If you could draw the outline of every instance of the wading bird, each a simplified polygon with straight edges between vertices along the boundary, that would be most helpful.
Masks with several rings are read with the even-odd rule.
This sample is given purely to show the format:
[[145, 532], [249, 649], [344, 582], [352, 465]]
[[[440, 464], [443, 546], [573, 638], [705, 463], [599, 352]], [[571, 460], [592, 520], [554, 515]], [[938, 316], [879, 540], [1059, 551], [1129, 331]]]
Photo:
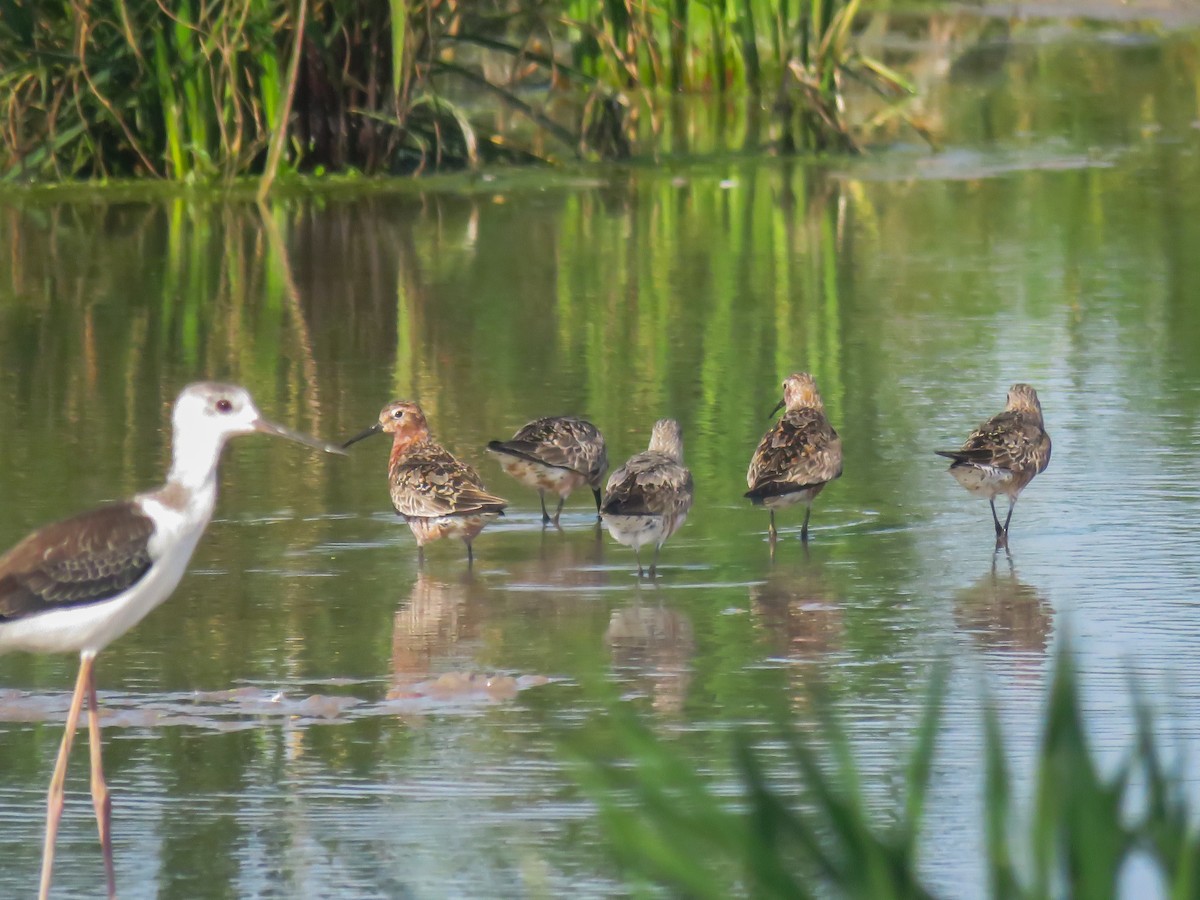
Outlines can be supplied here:
[[466, 545], [469, 564], [473, 563], [472, 541], [488, 523], [503, 513], [508, 501], [488, 493], [480, 477], [472, 467], [458, 460], [432, 438], [423, 412], [414, 401], [395, 401], [382, 408], [377, 423], [343, 443], [344, 448], [375, 434], [386, 433], [394, 435], [388, 472], [391, 499], [396, 512], [405, 519], [417, 541], [419, 562], [424, 560], [424, 544], [444, 537], [460, 537]]
[[684, 524], [693, 500], [693, 485], [691, 473], [683, 464], [682, 434], [678, 422], [672, 419], [662, 419], [655, 423], [647, 451], [636, 454], [612, 474], [606, 487], [601, 512], [602, 520], [614, 539], [635, 550], [639, 578], [643, 573], [639, 551], [644, 546], [653, 543], [655, 550], [648, 574], [654, 578], [661, 545]]
[[[526, 424], [508, 441], [491, 441], [486, 448], [496, 455], [505, 472], [526, 486], [537, 490], [541, 503], [543, 522], [557, 525], [566, 499], [576, 489], [586, 484], [593, 491], [598, 515], [601, 504], [601, 487], [608, 465], [605, 441], [602, 434], [592, 423], [577, 417], [546, 417]], [[557, 510], [552, 517], [547, 511], [545, 497], [547, 491], [559, 494]]]
[[[1035, 476], [1045, 470], [1051, 458], [1051, 440], [1044, 427], [1041, 405], [1035, 390], [1027, 384], [1017, 383], [1009, 389], [1005, 410], [986, 421], [969, 436], [959, 450], [934, 452], [953, 461], [948, 471], [973, 495], [988, 498], [994, 521], [997, 547], [1006, 546], [1010, 521], [1019, 495]], [[1007, 494], [1009, 501], [1008, 513], [1002, 526], [995, 509], [995, 497], [999, 494]]]
[[803, 502], [806, 508], [801, 533], [801, 540], [807, 542], [812, 502], [828, 483], [842, 475], [842, 440], [826, 418], [823, 402], [813, 379], [808, 373], [795, 373], [783, 382], [784, 395], [770, 415], [785, 407], [785, 414], [764, 436], [754, 454], [747, 473], [748, 492], [744, 495], [756, 505], [762, 505], [770, 510], [769, 538], [773, 549], [777, 536], [774, 510]]
[[56, 835], [64, 803], [64, 783], [68, 759], [85, 695], [88, 705], [92, 795], [102, 848], [109, 898], [116, 895], [111, 843], [111, 802], [103, 773], [94, 663], [98, 653], [172, 595], [214, 510], [220, 454], [228, 438], [259, 431], [335, 453], [343, 450], [264, 419], [246, 389], [232, 385], [196, 382], [180, 392], [173, 411], [172, 465], [164, 487], [40, 528], [0, 557], [0, 653], [12, 650], [48, 653], [79, 652], [81, 662], [50, 787], [39, 897], [49, 896]]

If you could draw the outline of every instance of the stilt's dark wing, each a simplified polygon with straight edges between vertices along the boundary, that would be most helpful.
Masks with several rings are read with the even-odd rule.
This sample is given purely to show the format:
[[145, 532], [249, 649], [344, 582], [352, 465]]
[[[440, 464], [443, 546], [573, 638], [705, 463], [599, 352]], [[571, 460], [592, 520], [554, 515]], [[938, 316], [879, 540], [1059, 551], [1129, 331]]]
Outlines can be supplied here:
[[154, 523], [135, 502], [130, 501], [107, 505], [45, 527], [31, 534], [0, 558], [0, 621], [10, 621], [54, 609], [98, 602], [117, 595], [139, 581], [151, 567], [149, 543], [154, 531]]

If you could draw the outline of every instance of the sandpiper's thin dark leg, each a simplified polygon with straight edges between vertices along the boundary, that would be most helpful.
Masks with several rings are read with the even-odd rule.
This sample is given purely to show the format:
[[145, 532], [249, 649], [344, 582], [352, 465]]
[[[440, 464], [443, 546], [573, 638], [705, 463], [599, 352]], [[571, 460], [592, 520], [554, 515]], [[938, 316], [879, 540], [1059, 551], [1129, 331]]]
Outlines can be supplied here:
[[424, 553], [423, 544], [418, 544], [418, 552], [417, 556], [418, 566], [422, 566], [424, 562]]
[[[1001, 535], [1006, 528], [1000, 524], [995, 508], [994, 497], [991, 497], [989, 501], [993, 517], [997, 536]], [[1010, 515], [1011, 513], [1011, 507], [1010, 509]]]
[[109, 900], [116, 897], [115, 875], [111, 841], [111, 799], [103, 773], [102, 756], [102, 744], [98, 704], [93, 666], [89, 675], [87, 690], [89, 733], [89, 745], [91, 761], [92, 793], [104, 863]]
[[468, 565], [470, 568], [473, 564], [473, 551], [471, 542], [467, 540], [466, 544], [468, 555]]
[[47, 900], [50, 892], [56, 836], [64, 804], [64, 787], [67, 764], [93, 663], [94, 657], [88, 654], [81, 654], [80, 667], [66, 722], [64, 734], [49, 789], [47, 805], [47, 822], [44, 842], [42, 867], [39, 890], [39, 900]]
[[1017, 499], [1014, 495], [1010, 500], [1009, 508], [1003, 528], [1004, 533], [1007, 535], [1013, 512]]
[[543, 524], [547, 524], [551, 522], [551, 518], [546, 508], [544, 494], [544, 490], [539, 488], [539, 498], [541, 503], [542, 515], [542, 520]]
[[652, 561], [649, 570], [649, 575], [652, 579], [656, 577], [657, 562], [661, 548], [661, 544], [656, 544]]
[[601, 492], [599, 488], [593, 488], [593, 493], [596, 505], [597, 513], [597, 518], [600, 518], [600, 512], [602, 500], [601, 496]]
[[808, 539], [808, 529], [811, 512], [811, 506], [807, 506], [805, 516], [802, 527], [801, 538], [802, 542], [807, 543]]
[[560, 497], [553, 519], [553, 524], [558, 525], [565, 501], [565, 497]]
[[638, 573], [639, 578], [643, 577], [644, 573], [642, 565], [640, 559], [640, 546], [635, 546], [635, 560], [637, 561]]
[[775, 514], [773, 508], [768, 512], [770, 513], [769, 532], [769, 538], [772, 545], [773, 546], [777, 538], [777, 531], [775, 523]]

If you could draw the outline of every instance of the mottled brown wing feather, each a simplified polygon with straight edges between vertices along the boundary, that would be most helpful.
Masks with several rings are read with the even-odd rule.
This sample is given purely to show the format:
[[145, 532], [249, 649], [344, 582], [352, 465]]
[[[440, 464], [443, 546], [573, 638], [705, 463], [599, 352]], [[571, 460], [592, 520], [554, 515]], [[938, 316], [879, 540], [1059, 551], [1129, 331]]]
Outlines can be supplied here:
[[30, 535], [0, 558], [0, 621], [17, 619], [49, 610], [98, 602], [119, 594], [143, 578], [153, 563], [147, 547], [154, 530], [153, 521], [133, 502], [121, 502], [104, 506], [45, 527]]
[[840, 437], [820, 410], [807, 408], [789, 411], [764, 436], [752, 458], [747, 477], [749, 497], [772, 496], [820, 485], [838, 478], [842, 473], [842, 448]]
[[477, 514], [483, 512], [502, 512], [508, 501], [487, 492], [478, 474], [472, 467], [459, 461], [443, 448], [431, 442], [414, 448], [392, 467], [390, 472], [392, 500], [397, 513], [406, 517], [429, 518], [444, 516]]
[[952, 459], [959, 463], [993, 467], [1011, 470], [1031, 469], [1037, 472], [1043, 471], [1049, 463], [1051, 448], [1050, 438], [1041, 425], [1035, 418], [1019, 410], [1006, 410], [990, 419], [973, 432], [958, 451], [936, 451], [941, 455]]
[[649, 451], [633, 456], [611, 476], [606, 489], [602, 513], [617, 515], [675, 515], [690, 508], [693, 496], [693, 483], [690, 471], [668, 455], [653, 451]]
[[493, 441], [487, 446], [493, 451], [507, 453], [546, 465], [578, 472], [597, 487], [607, 468], [606, 448], [602, 435], [590, 422], [572, 417], [541, 418], [526, 425], [509, 441]]

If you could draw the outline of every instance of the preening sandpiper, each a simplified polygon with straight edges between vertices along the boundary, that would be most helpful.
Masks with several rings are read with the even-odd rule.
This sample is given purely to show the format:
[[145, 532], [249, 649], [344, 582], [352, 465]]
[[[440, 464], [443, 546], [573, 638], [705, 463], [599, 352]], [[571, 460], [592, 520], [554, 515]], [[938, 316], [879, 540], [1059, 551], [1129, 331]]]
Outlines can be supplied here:
[[691, 473], [683, 464], [682, 434], [678, 422], [672, 419], [661, 419], [654, 426], [648, 450], [634, 455], [610, 476], [601, 510], [602, 520], [615, 540], [635, 550], [639, 577], [643, 574], [639, 551], [644, 545], [653, 544], [655, 549], [649, 572], [654, 577], [661, 545], [683, 525], [693, 501], [693, 485]]
[[[538, 491], [544, 523], [558, 523], [565, 500], [576, 489], [586, 484], [592, 489], [598, 514], [601, 503], [601, 487], [608, 465], [605, 441], [601, 432], [591, 423], [579, 417], [562, 416], [541, 418], [524, 425], [509, 441], [491, 441], [486, 448], [496, 455], [505, 472], [523, 484]], [[545, 497], [547, 490], [560, 496], [554, 516], [547, 512]]]

